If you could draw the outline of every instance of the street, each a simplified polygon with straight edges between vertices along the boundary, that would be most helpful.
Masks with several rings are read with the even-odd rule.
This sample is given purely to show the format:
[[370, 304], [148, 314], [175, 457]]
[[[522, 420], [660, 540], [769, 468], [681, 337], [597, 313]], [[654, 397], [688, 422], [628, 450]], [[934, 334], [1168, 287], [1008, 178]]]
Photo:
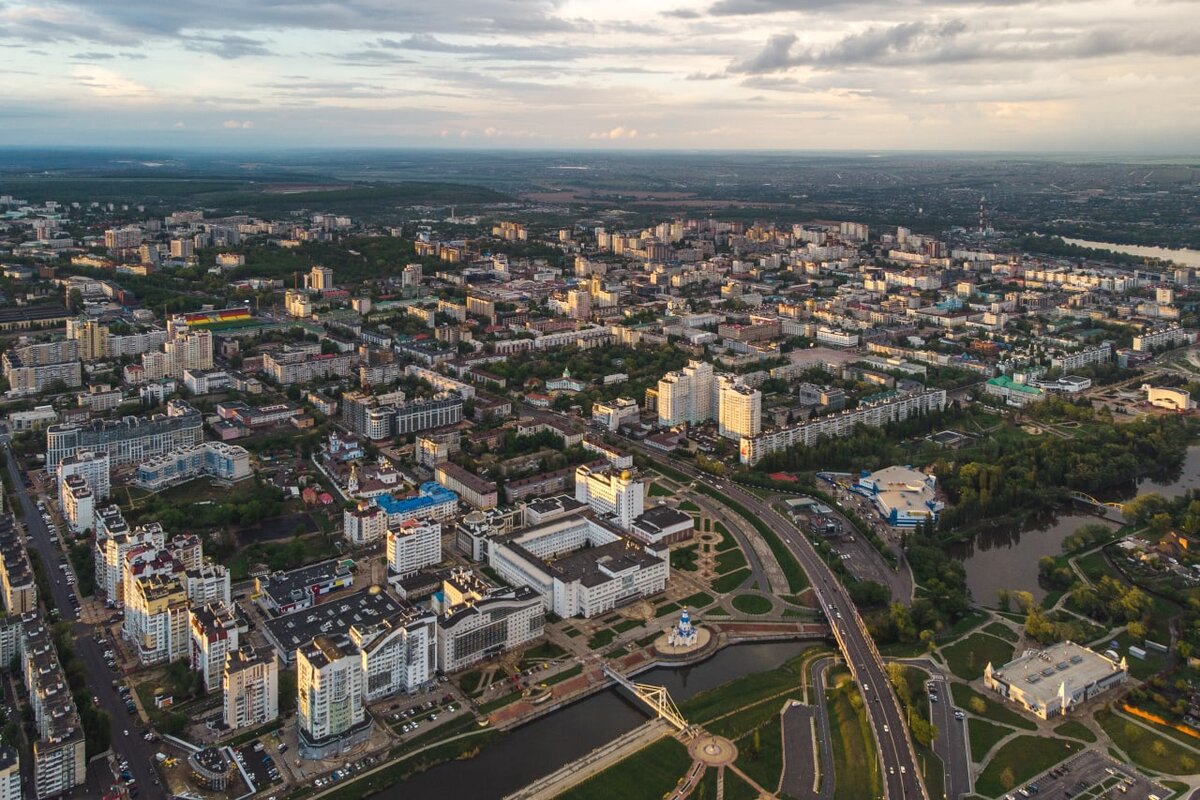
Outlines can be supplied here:
[[933, 749], [942, 760], [945, 767], [945, 789], [947, 800], [956, 800], [972, 793], [966, 719], [957, 719], [949, 684], [943, 677], [934, 675], [930, 681], [934, 693], [939, 698], [937, 702], [930, 702], [930, 719], [939, 731], [933, 743]]
[[[117, 675], [107, 669], [100, 645], [92, 638], [93, 628], [78, 621], [78, 615], [67, 599], [71, 589], [59, 578], [58, 563], [62, 551], [50, 541], [50, 533], [22, 480], [15, 458], [6, 443], [4, 447], [7, 468], [24, 515], [23, 522], [33, 541], [27, 545], [39, 553], [47, 575], [53, 597], [51, 604], [58, 608], [64, 621], [71, 623], [75, 639], [75, 648], [89, 675], [89, 690], [100, 699], [101, 707], [111, 715], [111, 744], [113, 751], [125, 757], [144, 797], [161, 799], [166, 796], [161, 787], [154, 785], [157, 776], [150, 763], [156, 748], [141, 738], [142, 724], [127, 713], [124, 702], [110, 683]], [[90, 767], [101, 772], [96, 778], [105, 789], [112, 785], [113, 777], [105, 761], [98, 760]], [[83, 797], [86, 793], [86, 787], [79, 787], [68, 796]]]

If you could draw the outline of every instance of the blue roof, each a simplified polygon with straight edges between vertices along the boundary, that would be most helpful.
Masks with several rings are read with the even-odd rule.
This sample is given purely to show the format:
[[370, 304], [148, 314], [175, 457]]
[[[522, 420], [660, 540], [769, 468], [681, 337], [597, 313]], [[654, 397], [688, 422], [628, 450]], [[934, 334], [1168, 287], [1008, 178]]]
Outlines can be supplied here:
[[394, 514], [411, 513], [443, 504], [447, 502], [457, 502], [458, 494], [430, 480], [420, 485], [418, 496], [399, 499], [386, 494], [373, 498], [376, 504], [390, 515]]

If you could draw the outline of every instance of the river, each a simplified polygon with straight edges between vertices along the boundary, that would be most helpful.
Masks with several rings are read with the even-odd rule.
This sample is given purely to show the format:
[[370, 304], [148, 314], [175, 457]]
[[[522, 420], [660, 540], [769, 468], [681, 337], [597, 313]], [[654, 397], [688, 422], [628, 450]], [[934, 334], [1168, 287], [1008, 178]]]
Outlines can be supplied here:
[[1063, 237], [1064, 242], [1084, 247], [1102, 249], [1126, 254], [1173, 261], [1177, 264], [1200, 268], [1200, 251], [1188, 249], [1173, 249], [1149, 246], [1128, 245], [1100, 242]]
[[[1045, 555], [1060, 555], [1063, 540], [1084, 524], [1100, 522], [1115, 527], [1116, 523], [1083, 511], [1073, 511], [1055, 514], [1048, 514], [1030, 521], [1023, 525], [982, 531], [971, 541], [957, 543], [951, 547], [950, 555], [962, 561], [966, 570], [967, 584], [975, 601], [985, 605], [996, 605], [998, 591], [1002, 589], [1030, 591], [1038, 601], [1048, 593], [1038, 583], [1038, 560]], [[1120, 503], [1140, 494], [1156, 493], [1169, 498], [1176, 497], [1195, 487], [1200, 479], [1200, 445], [1191, 445], [1188, 449], [1179, 475], [1167, 480], [1141, 479], [1135, 486], [1131, 484], [1104, 494], [1101, 499]]]
[[[521, 727], [483, 748], [475, 758], [444, 763], [412, 777], [376, 796], [388, 800], [440, 796], [474, 798], [500, 798], [638, 727], [649, 719], [648, 710], [621, 690], [613, 687]], [[703, 691], [751, 673], [774, 669], [813, 645], [810, 641], [737, 645], [725, 648], [701, 664], [680, 668], [657, 668], [638, 675], [637, 681], [665, 686], [677, 703]]]

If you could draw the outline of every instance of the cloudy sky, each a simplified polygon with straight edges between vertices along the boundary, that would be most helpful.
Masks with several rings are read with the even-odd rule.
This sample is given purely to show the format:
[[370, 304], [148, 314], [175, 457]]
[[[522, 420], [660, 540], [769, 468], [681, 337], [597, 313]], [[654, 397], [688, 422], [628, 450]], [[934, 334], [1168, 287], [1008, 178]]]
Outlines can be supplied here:
[[342, 146], [410, 146], [623, 149], [665, 148], [1087, 150], [1195, 153], [1200, 139], [1200, 2], [1196, 0], [477, 0], [0, 0], [0, 144], [74, 144], [245, 147]]

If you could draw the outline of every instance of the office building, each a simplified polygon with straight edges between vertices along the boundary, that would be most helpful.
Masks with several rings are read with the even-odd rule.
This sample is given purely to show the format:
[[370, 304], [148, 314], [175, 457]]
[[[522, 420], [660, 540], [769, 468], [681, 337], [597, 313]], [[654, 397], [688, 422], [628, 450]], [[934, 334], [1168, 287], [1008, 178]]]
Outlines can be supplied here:
[[502, 588], [492, 587], [469, 571], [456, 569], [442, 583], [442, 601], [437, 622], [438, 669], [443, 673], [457, 672], [484, 660], [522, 647], [544, 635], [545, 609], [539, 595], [530, 587]]
[[644, 485], [630, 470], [619, 470], [606, 466], [598, 468], [580, 464], [575, 473], [575, 498], [578, 502], [586, 503], [597, 513], [611, 517], [613, 523], [623, 530], [629, 530], [635, 518], [644, 512]]
[[222, 678], [223, 700], [223, 721], [227, 729], [236, 730], [260, 726], [278, 718], [278, 658], [270, 647], [254, 648], [249, 646], [227, 652]]
[[394, 527], [387, 530], [387, 559], [389, 574], [404, 577], [441, 561], [441, 523], [432, 519], [414, 520], [405, 521]]
[[761, 432], [761, 419], [762, 395], [760, 391], [745, 385], [730, 377], [720, 376], [719, 381], [718, 399], [719, 409], [719, 434], [723, 437], [739, 441], [743, 437], [752, 437]]
[[46, 469], [56, 474], [60, 464], [64, 459], [81, 451], [91, 451], [108, 454], [112, 468], [142, 463], [152, 457], [200, 443], [203, 438], [203, 417], [191, 406], [176, 400], [167, 402], [167, 414], [148, 417], [125, 417], [120, 420], [92, 420], [85, 424], [66, 423], [50, 425], [46, 432], [47, 448]]
[[635, 400], [628, 398], [618, 398], [607, 402], [599, 401], [592, 404], [592, 418], [594, 422], [612, 432], [616, 432], [622, 424], [633, 425], [638, 422], [640, 413], [638, 404]]
[[304, 759], [320, 760], [341, 755], [367, 740], [373, 723], [363, 707], [363, 677], [361, 659], [350, 644], [341, 645], [329, 636], [319, 635], [297, 651], [299, 754]]
[[215, 603], [193, 608], [189, 613], [190, 643], [190, 661], [192, 669], [201, 673], [206, 691], [212, 691], [222, 685], [227, 655], [237, 651], [239, 646], [239, 636], [238, 623], [229, 607]]
[[435, 677], [437, 628], [434, 613], [413, 606], [405, 606], [399, 614], [376, 622], [353, 625], [348, 632], [349, 639], [358, 652], [363, 678], [363, 701], [371, 702], [403, 692], [412, 693], [429, 686]]
[[488, 548], [488, 563], [507, 583], [530, 587], [539, 594], [546, 609], [564, 618], [577, 616], [592, 617], [664, 590], [669, 571], [665, 549], [661, 554], [599, 520], [580, 516], [571, 516], [537, 527], [490, 540]]

